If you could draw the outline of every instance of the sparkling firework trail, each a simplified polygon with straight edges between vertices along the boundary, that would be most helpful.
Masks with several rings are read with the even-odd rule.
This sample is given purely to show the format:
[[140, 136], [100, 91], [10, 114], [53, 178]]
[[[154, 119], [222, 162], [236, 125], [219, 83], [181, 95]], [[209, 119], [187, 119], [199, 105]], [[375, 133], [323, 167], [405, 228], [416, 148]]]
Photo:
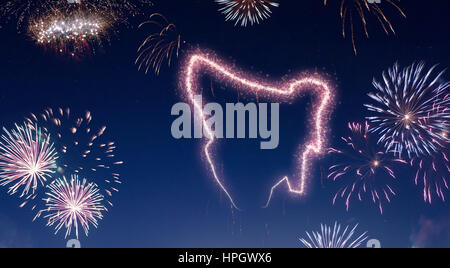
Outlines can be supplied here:
[[367, 117], [375, 127], [371, 130], [381, 136], [379, 142], [383, 144], [387, 151], [395, 151], [401, 157], [405, 151], [409, 157], [430, 155], [440, 151], [450, 139], [440, 134], [449, 130], [450, 110], [438, 107], [449, 107], [450, 99], [446, 97], [449, 93], [450, 83], [442, 81], [443, 71], [434, 76], [435, 66], [425, 72], [425, 63], [418, 63], [401, 70], [398, 64], [382, 74], [384, 83], [379, 83], [375, 78], [373, 84], [377, 92], [368, 94], [377, 104], [365, 104], [369, 111], [374, 112], [375, 116]]
[[70, 109], [65, 109], [59, 108], [54, 110], [49, 108], [39, 115], [31, 114], [26, 120], [30, 126], [38, 125], [44, 129], [46, 133], [50, 133], [55, 144], [56, 149], [60, 156], [57, 162], [58, 167], [57, 171], [61, 174], [75, 174], [85, 178], [88, 178], [97, 184], [100, 190], [105, 192], [106, 201], [112, 206], [110, 199], [114, 192], [119, 192], [118, 188], [122, 182], [119, 174], [117, 171], [124, 162], [117, 159], [115, 152], [117, 148], [115, 142], [108, 140], [105, 134], [106, 126], [99, 127], [92, 123], [93, 118], [91, 113], [87, 112], [82, 116], [73, 116]]
[[156, 75], [159, 75], [162, 66], [167, 59], [167, 61], [170, 68], [173, 57], [178, 58], [181, 48], [181, 36], [178, 32], [175, 24], [171, 23], [161, 14], [155, 13], [150, 16], [150, 20], [146, 21], [139, 26], [142, 27], [149, 24], [157, 25], [158, 31], [148, 36], [138, 49], [139, 54], [134, 64], [138, 64], [138, 69], [140, 70], [145, 66], [145, 74], [151, 69], [153, 69]]
[[189, 57], [181, 81], [181, 86], [199, 114], [208, 140], [204, 148], [206, 158], [215, 180], [223, 191], [227, 196], [235, 208], [238, 208], [234, 200], [218, 175], [216, 165], [211, 155], [211, 148], [216, 140], [212, 130], [206, 122], [206, 117], [203, 112], [202, 105], [194, 98], [199, 88], [199, 72], [203, 69], [210, 72], [217, 78], [241, 88], [247, 88], [249, 92], [257, 92], [270, 98], [279, 100], [286, 99], [289, 101], [295, 99], [300, 93], [309, 93], [313, 95], [317, 95], [317, 103], [315, 103], [312, 115], [313, 126], [306, 145], [300, 147], [301, 155], [299, 161], [301, 170], [295, 188], [291, 183], [290, 177], [285, 177], [278, 182], [272, 187], [266, 207], [270, 204], [274, 191], [282, 184], [286, 183], [291, 193], [299, 195], [305, 195], [307, 182], [311, 165], [314, 158], [322, 154], [326, 143], [326, 137], [328, 117], [334, 99], [333, 90], [330, 84], [323, 78], [317, 75], [306, 75], [298, 78], [287, 84], [281, 85], [269, 85], [263, 81], [247, 78], [241, 73], [215, 59], [204, 53], [195, 53]]
[[[366, 37], [369, 38], [368, 23], [368, 16], [371, 15], [376, 18], [386, 34], [389, 35], [390, 33], [395, 34], [394, 28], [389, 18], [385, 14], [385, 13], [381, 7], [382, 3], [372, 3], [368, 0], [341, 0], [340, 9], [340, 14], [342, 21], [342, 34], [345, 39], [347, 30], [347, 24], [349, 24], [352, 43], [355, 55], [357, 55], [357, 51], [355, 39], [355, 29], [354, 16], [359, 16], [365, 33]], [[397, 3], [397, 0], [386, 0], [386, 2], [396, 9], [405, 19], [406, 15], [402, 9]], [[324, 4], [327, 5], [328, 0], [324, 0]]]
[[18, 192], [23, 186], [21, 197], [26, 196], [27, 200], [35, 198], [34, 194], [38, 187], [45, 185], [46, 181], [56, 172], [56, 164], [57, 154], [53, 144], [50, 141], [50, 137], [45, 137], [39, 128], [35, 127], [21, 126], [16, 125], [16, 129], [12, 130], [11, 132], [4, 128], [4, 133], [1, 137], [0, 146], [0, 186], [11, 185], [8, 192], [12, 195]]
[[235, 21], [235, 26], [239, 25], [246, 27], [250, 23], [251, 25], [258, 24], [262, 21], [267, 19], [272, 15], [271, 7], [279, 7], [279, 5], [276, 1], [268, 0], [214, 0], [219, 4], [223, 6], [218, 10], [226, 16], [226, 21]]
[[299, 239], [306, 248], [359, 248], [363, 242], [364, 242], [368, 239], [367, 232], [364, 233], [355, 239], [355, 235], [358, 224], [350, 230], [350, 227], [348, 226], [344, 229], [336, 222], [333, 229], [326, 225], [321, 224], [321, 232], [306, 232], [308, 238]]
[[368, 123], [364, 124], [354, 123], [349, 123], [349, 128], [351, 132], [351, 136], [347, 137], [342, 137], [342, 141], [345, 143], [346, 147], [342, 149], [331, 148], [328, 152], [339, 157], [338, 164], [334, 165], [329, 169], [330, 173], [328, 177], [334, 181], [344, 181], [346, 185], [337, 191], [333, 199], [333, 204], [335, 204], [338, 198], [344, 198], [347, 211], [349, 210], [351, 200], [355, 198], [362, 202], [365, 195], [369, 196], [373, 203], [378, 206], [381, 214], [383, 214], [383, 204], [386, 202], [390, 203], [392, 198], [396, 194], [391, 184], [396, 178], [394, 170], [394, 165], [399, 164], [407, 164], [407, 162], [401, 159], [395, 158], [393, 154], [378, 149], [376, 143], [373, 143], [370, 136]]
[[39, 213], [44, 214], [44, 218], [48, 219], [47, 226], [55, 226], [55, 235], [64, 227], [66, 230], [65, 238], [69, 237], [74, 227], [77, 240], [79, 235], [78, 229], [80, 224], [87, 237], [90, 225], [97, 228], [99, 220], [103, 219], [103, 212], [107, 210], [102, 204], [104, 199], [96, 185], [92, 183], [87, 183], [86, 178], [82, 181], [78, 179], [78, 175], [72, 175], [69, 183], [64, 177], [55, 181], [48, 186], [49, 191], [45, 200], [47, 208]]

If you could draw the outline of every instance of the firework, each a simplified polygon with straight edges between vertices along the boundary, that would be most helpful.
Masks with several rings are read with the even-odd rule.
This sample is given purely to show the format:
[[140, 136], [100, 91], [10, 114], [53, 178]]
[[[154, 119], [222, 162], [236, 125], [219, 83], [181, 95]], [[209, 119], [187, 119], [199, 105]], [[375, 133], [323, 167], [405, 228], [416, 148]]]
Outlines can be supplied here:
[[134, 17], [142, 14], [142, 10], [152, 5], [152, 1], [148, 0], [137, 0], [133, 1], [119, 0], [6, 0], [6, 2], [0, 6], [0, 13], [7, 21], [16, 20], [18, 29], [24, 28], [24, 26], [28, 27], [29, 21], [36, 21], [48, 16], [55, 11], [63, 13], [69, 14], [75, 10], [81, 10], [90, 15], [96, 14], [98, 17], [102, 17], [114, 24], [128, 24], [128, 17]]
[[17, 20], [17, 26], [18, 30], [21, 30], [28, 20], [33, 18], [42, 16], [46, 14], [50, 11], [66, 7], [68, 3], [67, 0], [6, 0], [0, 7], [0, 13], [2, 16], [2, 18], [8, 22], [13, 20]]
[[78, 229], [80, 224], [87, 237], [90, 225], [97, 228], [99, 220], [103, 219], [103, 213], [107, 209], [102, 205], [103, 197], [100, 193], [96, 185], [92, 183], [87, 183], [86, 178], [82, 181], [78, 179], [78, 175], [72, 175], [69, 183], [64, 177], [55, 181], [48, 186], [49, 191], [46, 193], [47, 197], [44, 201], [46, 202], [46, 209], [40, 212], [44, 214], [44, 218], [48, 219], [47, 226], [55, 226], [55, 235], [64, 227], [66, 231], [65, 237], [69, 236], [74, 228], [77, 239], [79, 235]]
[[[395, 34], [394, 28], [390, 20], [386, 15], [381, 6], [383, 3], [378, 3], [372, 2], [372, 3], [368, 0], [340, 0], [340, 14], [342, 21], [342, 33], [344, 38], [346, 37], [347, 29], [347, 25], [349, 25], [353, 48], [356, 56], [357, 52], [355, 38], [355, 26], [354, 17], [357, 16], [360, 18], [366, 37], [369, 38], [368, 23], [368, 16], [371, 15], [376, 18], [386, 34], [389, 35], [390, 33]], [[386, 0], [385, 2], [392, 6], [396, 10], [406, 19], [406, 15], [399, 5], [397, 4], [397, 0]], [[327, 5], [327, 0], [324, 0], [324, 4]]]
[[129, 25], [129, 19], [143, 13], [142, 10], [153, 4], [148, 0], [127, 1], [123, 0], [10, 0], [0, 7], [0, 13], [9, 20], [16, 19], [19, 32], [25, 29], [31, 38], [47, 49], [50, 48], [59, 54], [75, 56], [80, 56], [93, 53], [96, 47], [101, 45], [106, 41], [110, 41], [112, 34], [116, 33], [119, 25]]
[[[410, 162], [411, 166], [418, 169], [414, 178], [414, 184], [423, 186], [423, 195], [424, 201], [430, 204], [433, 202], [435, 195], [444, 202], [446, 201], [446, 197], [445, 193], [449, 190], [449, 183], [447, 179], [450, 173], [450, 169], [449, 156], [450, 156], [449, 147], [450, 143], [446, 142], [443, 147], [439, 151], [429, 155], [418, 157], [414, 157]], [[447, 106], [436, 107], [437, 111], [429, 115], [438, 114], [448, 111], [450, 108], [447, 104]], [[442, 137], [442, 141], [448, 139], [448, 130], [446, 130], [435, 134]], [[433, 122], [431, 118], [427, 118], [424, 122], [425, 127], [429, 122]], [[450, 94], [444, 97], [446, 98], [450, 98]]]
[[396, 194], [391, 184], [396, 178], [394, 170], [394, 165], [399, 164], [407, 164], [407, 162], [401, 159], [395, 158], [393, 154], [384, 152], [384, 150], [380, 150], [375, 143], [371, 140], [368, 123], [363, 124], [353, 123], [349, 123], [349, 128], [351, 132], [351, 136], [347, 137], [341, 137], [346, 146], [344, 149], [331, 148], [329, 152], [338, 156], [339, 160], [338, 164], [334, 165], [329, 169], [330, 173], [328, 177], [334, 181], [346, 181], [345, 186], [338, 190], [333, 199], [333, 204], [335, 204], [337, 199], [341, 198], [345, 199], [347, 211], [349, 210], [351, 200], [355, 198], [362, 202], [364, 196], [368, 195], [373, 202], [378, 206], [381, 213], [383, 213], [383, 203], [387, 202], [391, 202], [392, 197]]
[[375, 127], [371, 130], [380, 136], [379, 142], [383, 144], [387, 151], [395, 151], [400, 157], [406, 152], [409, 157], [429, 155], [440, 151], [448, 141], [448, 137], [440, 135], [449, 129], [450, 110], [438, 107], [448, 107], [450, 99], [445, 97], [448, 93], [450, 83], [443, 81], [442, 77], [445, 71], [434, 75], [435, 66], [425, 72], [425, 63], [411, 65], [401, 71], [398, 63], [387, 72], [383, 72], [383, 84], [374, 79], [373, 84], [377, 92], [368, 94], [376, 103], [364, 105], [376, 114], [368, 118]]
[[226, 21], [235, 21], [235, 25], [239, 25], [246, 27], [250, 23], [251, 25], [258, 24], [262, 21], [269, 18], [272, 14], [271, 7], [279, 7], [279, 4], [277, 2], [269, 0], [214, 0], [219, 4], [223, 6], [218, 10], [226, 16]]
[[170, 68], [173, 57], [178, 58], [181, 47], [181, 36], [178, 32], [175, 24], [171, 23], [162, 15], [158, 13], [150, 15], [150, 20], [146, 21], [139, 26], [142, 27], [149, 24], [157, 26], [158, 30], [148, 36], [138, 49], [139, 54], [135, 62], [140, 70], [145, 66], [145, 74], [151, 69], [153, 69], [156, 75], [159, 75], [161, 68], [166, 60], [168, 65]]
[[101, 17], [105, 21], [109, 23], [111, 29], [117, 30], [118, 26], [120, 25], [131, 26], [130, 19], [140, 16], [144, 14], [143, 10], [145, 10], [154, 5], [151, 0], [132, 0], [134, 1], [126, 0], [77, 0], [76, 5], [72, 4], [72, 9], [79, 10], [92, 16]]
[[0, 185], [4, 186], [9, 185], [9, 193], [12, 195], [18, 192], [23, 187], [21, 197], [25, 196], [27, 200], [35, 198], [34, 194], [39, 186], [43, 186], [47, 181], [56, 171], [56, 166], [57, 154], [53, 144], [50, 141], [50, 137], [44, 135], [40, 129], [36, 127], [20, 126], [16, 125], [16, 129], [9, 131], [4, 128], [4, 133], [1, 137], [0, 146]]
[[37, 20], [30, 23], [29, 30], [29, 36], [39, 44], [47, 48], [50, 48], [60, 54], [75, 56], [83, 55], [92, 52], [95, 46], [100, 45], [102, 36], [106, 35], [109, 25], [107, 21], [103, 18], [95, 15], [90, 15], [80, 12], [75, 12], [70, 15], [64, 13], [56, 12], [47, 16], [41, 17]]
[[237, 207], [231, 195], [216, 172], [216, 165], [211, 155], [211, 148], [216, 141], [212, 130], [206, 122], [206, 117], [203, 113], [202, 104], [198, 103], [195, 96], [200, 89], [199, 84], [200, 71], [207, 71], [217, 78], [225, 82], [232, 84], [240, 89], [246, 89], [248, 93], [256, 92], [262, 96], [272, 99], [290, 101], [297, 98], [303, 93], [309, 93], [317, 97], [313, 105], [311, 120], [313, 122], [307, 143], [306, 145], [300, 147], [302, 151], [300, 152], [299, 167], [301, 169], [297, 177], [296, 185], [293, 186], [289, 177], [285, 177], [277, 183], [271, 188], [270, 195], [266, 207], [270, 204], [274, 192], [283, 182], [287, 184], [291, 193], [302, 196], [306, 194], [306, 188], [309, 177], [309, 170], [314, 159], [323, 153], [324, 147], [326, 143], [326, 132], [329, 114], [333, 101], [333, 90], [331, 86], [324, 78], [317, 75], [311, 75], [307, 74], [299, 77], [284, 85], [275, 84], [271, 85], [263, 80], [245, 78], [245, 75], [224, 64], [208, 55], [203, 53], [196, 53], [189, 57], [184, 71], [182, 74], [181, 84], [187, 96], [200, 116], [208, 140], [204, 148], [206, 158], [215, 180], [236, 209]]
[[446, 149], [432, 156], [421, 157], [417, 157], [411, 160], [411, 166], [417, 168], [417, 171], [414, 180], [415, 184], [419, 186], [420, 184], [423, 188], [423, 197], [425, 202], [432, 204], [433, 200], [433, 196], [437, 196], [440, 199], [445, 202], [446, 200], [446, 193], [449, 189], [449, 184], [448, 180], [450, 172], [449, 153], [448, 146]]
[[358, 224], [354, 226], [351, 230], [349, 226], [343, 228], [335, 222], [334, 228], [321, 224], [321, 232], [306, 232], [307, 238], [300, 239], [301, 243], [307, 248], [356, 248], [360, 247], [362, 243], [368, 239], [367, 232], [363, 233], [355, 239], [355, 235]]
[[153, 1], [149, 0], [91, 0], [79, 0], [81, 6], [85, 6], [85, 9], [89, 9], [94, 11], [105, 16], [109, 16], [111, 19], [117, 23], [128, 24], [129, 18], [137, 17], [143, 14], [143, 10], [147, 9], [153, 5]]
[[122, 182], [118, 170], [123, 163], [115, 154], [117, 147], [115, 142], [108, 140], [105, 134], [106, 130], [106, 126], [99, 126], [92, 123], [93, 118], [91, 113], [87, 112], [80, 116], [73, 115], [70, 109], [65, 109], [59, 108], [55, 110], [49, 108], [39, 115], [32, 114], [26, 119], [27, 123], [31, 126], [37, 125], [43, 128], [45, 132], [51, 134], [56, 149], [60, 156], [57, 162], [57, 172], [62, 175], [67, 174], [73, 174], [88, 178], [97, 184], [100, 190], [104, 191], [107, 203], [112, 206], [110, 199], [114, 192], [119, 192], [118, 188]]

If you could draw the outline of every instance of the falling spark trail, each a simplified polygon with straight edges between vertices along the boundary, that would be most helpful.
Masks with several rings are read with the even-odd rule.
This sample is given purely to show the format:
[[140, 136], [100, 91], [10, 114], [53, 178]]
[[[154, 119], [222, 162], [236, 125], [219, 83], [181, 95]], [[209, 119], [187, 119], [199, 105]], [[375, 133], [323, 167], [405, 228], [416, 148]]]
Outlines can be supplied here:
[[[376, 18], [386, 35], [392, 34], [396, 34], [394, 27], [391, 21], [387, 16], [381, 6], [382, 3], [376, 3], [375, 1], [363, 0], [340, 0], [339, 10], [342, 26], [342, 34], [344, 38], [347, 36], [347, 24], [349, 24], [352, 44], [355, 55], [357, 55], [357, 50], [355, 34], [355, 27], [354, 17], [359, 16], [362, 24], [365, 36], [369, 39], [369, 34], [368, 25], [369, 21], [368, 17], [371, 15]], [[401, 7], [397, 4], [397, 0], [385, 0], [385, 2], [399, 12], [402, 17], [406, 18], [407, 16]], [[327, 5], [328, 0], [324, 0], [324, 5]]]
[[138, 66], [138, 70], [145, 69], [146, 75], [151, 68], [152, 68], [157, 76], [160, 72], [162, 67], [166, 59], [168, 67], [170, 67], [174, 57], [178, 59], [181, 48], [181, 36], [178, 32], [175, 24], [168, 21], [162, 14], [155, 13], [150, 16], [150, 20], [144, 22], [138, 27], [140, 28], [146, 25], [150, 24], [158, 26], [158, 30], [147, 37], [138, 49], [138, 56], [135, 62]]

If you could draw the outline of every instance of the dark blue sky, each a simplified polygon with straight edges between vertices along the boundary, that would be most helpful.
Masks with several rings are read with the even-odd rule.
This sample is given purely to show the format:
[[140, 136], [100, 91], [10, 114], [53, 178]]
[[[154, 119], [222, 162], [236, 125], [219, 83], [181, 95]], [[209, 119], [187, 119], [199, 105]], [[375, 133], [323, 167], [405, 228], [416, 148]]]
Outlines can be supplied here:
[[[290, 172], [294, 167], [293, 156], [305, 133], [305, 100], [281, 108], [280, 148], [270, 152], [261, 152], [256, 141], [225, 141], [216, 151], [222, 174], [244, 212], [235, 211], [213, 181], [201, 156], [201, 141], [174, 140], [170, 134], [172, 105], [182, 100], [178, 85], [178, 63], [170, 69], [165, 68], [159, 77], [138, 72], [134, 62], [136, 51], [146, 32], [134, 29], [124, 29], [93, 57], [77, 62], [61, 59], [45, 52], [26, 37], [7, 27], [0, 31], [0, 123], [7, 128], [31, 112], [38, 112], [47, 107], [71, 107], [92, 112], [96, 120], [107, 123], [109, 133], [118, 144], [118, 153], [126, 163], [122, 172], [124, 183], [114, 199], [115, 207], [107, 214], [97, 230], [92, 230], [88, 238], [80, 239], [84, 247], [299, 247], [299, 239], [306, 231], [319, 229], [320, 223], [360, 224], [360, 231], [368, 231], [370, 237], [379, 239], [384, 247], [412, 247], [412, 235], [419, 232], [429, 247], [448, 246], [449, 206], [437, 201], [432, 207], [423, 203], [419, 189], [412, 185], [412, 175], [408, 169], [400, 171], [398, 188], [399, 194], [381, 217], [376, 207], [367, 202], [354, 204], [349, 213], [342, 203], [332, 206], [331, 201], [335, 187], [324, 181], [323, 174], [331, 164], [327, 157], [318, 162], [312, 176], [309, 196], [305, 199], [298, 199], [279, 191], [269, 209], [261, 209], [273, 180]], [[448, 2], [443, 0], [400, 2], [409, 17], [404, 21], [391, 7], [386, 10], [395, 25], [397, 36], [386, 37], [374, 20], [370, 21], [370, 40], [363, 39], [360, 26], [357, 33], [359, 55], [354, 57], [350, 40], [341, 38], [337, 4], [330, 3], [326, 8], [320, 0], [296, 1], [281, 0], [281, 6], [275, 9], [272, 18], [257, 26], [244, 28], [233, 27], [233, 23], [225, 23], [213, 0], [165, 0], [147, 13], [160, 11], [177, 24], [185, 43], [181, 59], [190, 49], [205, 48], [254, 73], [270, 76], [274, 80], [306, 70], [316, 70], [327, 74], [336, 86], [338, 102], [332, 118], [330, 144], [334, 145], [347, 133], [346, 122], [363, 120], [367, 114], [362, 104], [367, 102], [373, 76], [380, 77], [381, 72], [397, 61], [404, 66], [423, 59], [430, 64], [440, 63], [443, 68], [450, 66]], [[63, 233], [53, 236], [53, 230], [44, 226], [44, 221], [32, 222], [33, 213], [17, 207], [20, 201], [7, 195], [4, 187], [0, 193], [0, 246], [61, 247], [65, 245]], [[444, 226], [435, 239], [423, 226]], [[236, 102], [236, 93], [226, 93], [217, 103]], [[206, 77], [204, 86], [208, 89], [209, 81]]]

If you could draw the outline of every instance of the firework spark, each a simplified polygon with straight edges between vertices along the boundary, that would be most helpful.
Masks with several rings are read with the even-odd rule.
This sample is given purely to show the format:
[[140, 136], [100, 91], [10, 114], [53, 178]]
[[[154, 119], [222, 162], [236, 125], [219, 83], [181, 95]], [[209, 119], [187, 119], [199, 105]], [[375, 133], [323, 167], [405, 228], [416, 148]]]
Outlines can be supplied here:
[[150, 15], [150, 20], [143, 22], [140, 27], [150, 24], [155, 25], [159, 28], [157, 31], [148, 36], [138, 49], [139, 54], [134, 64], [138, 64], [138, 69], [140, 70], [145, 66], [145, 74], [151, 69], [153, 69], [156, 75], [159, 75], [162, 66], [167, 59], [167, 61], [170, 68], [173, 57], [178, 58], [181, 48], [181, 36], [178, 32], [175, 24], [169, 22], [162, 14], [157, 13]]
[[144, 15], [144, 10], [147, 10], [154, 5], [152, 0], [135, 0], [131, 1], [127, 0], [80, 0], [81, 4], [85, 9], [89, 9], [98, 14], [102, 14], [105, 18], [106, 17], [115, 24], [130, 25], [129, 19], [137, 17]]
[[103, 219], [103, 212], [107, 210], [102, 204], [103, 200], [103, 196], [99, 194], [99, 190], [95, 184], [91, 183], [87, 183], [86, 178], [82, 181], [78, 179], [78, 175], [72, 175], [69, 183], [64, 177], [55, 181], [48, 186], [49, 191], [45, 200], [47, 208], [39, 213], [45, 214], [44, 218], [48, 219], [47, 226], [55, 226], [55, 235], [64, 227], [66, 231], [65, 237], [69, 236], [74, 228], [77, 239], [79, 235], [78, 229], [80, 224], [87, 236], [91, 225], [97, 228], [99, 220]]
[[66, 0], [6, 0], [0, 7], [0, 13], [4, 19], [8, 22], [13, 20], [17, 20], [17, 27], [20, 32], [24, 25], [28, 20], [48, 14], [49, 11], [58, 9], [63, 8], [68, 4]]
[[368, 118], [374, 126], [373, 131], [381, 136], [378, 142], [383, 143], [387, 151], [394, 151], [401, 157], [403, 153], [407, 152], [409, 158], [422, 155], [429, 155], [438, 152], [449, 139], [439, 134], [450, 129], [449, 123], [450, 113], [449, 109], [438, 109], [438, 107], [448, 107], [450, 99], [445, 97], [450, 87], [450, 83], [442, 81], [443, 71], [434, 76], [435, 66], [425, 72], [425, 63], [411, 65], [401, 71], [397, 63], [387, 73], [383, 72], [383, 84], [374, 79], [373, 84], [377, 92], [368, 94], [377, 103], [364, 105], [377, 115]]
[[29, 36], [39, 44], [47, 48], [51, 48], [58, 53], [66, 55], [77, 56], [91, 52], [95, 46], [101, 44], [101, 37], [106, 34], [109, 25], [103, 18], [85, 14], [80, 12], [77, 12], [70, 15], [58, 13], [54, 13], [48, 16], [42, 17], [37, 20], [30, 23], [29, 30]]
[[324, 78], [317, 75], [306, 75], [299, 77], [291, 82], [283, 85], [271, 85], [261, 80], [247, 78], [241, 73], [213, 58], [207, 54], [203, 53], [195, 53], [189, 57], [181, 79], [181, 86], [199, 114], [208, 139], [204, 148], [206, 158], [215, 180], [236, 209], [237, 207], [235, 202], [216, 171], [216, 165], [211, 154], [211, 148], [216, 141], [212, 130], [206, 122], [206, 117], [203, 113], [202, 106], [195, 97], [196, 93], [199, 89], [199, 72], [203, 69], [209, 71], [214, 76], [241, 88], [246, 88], [251, 92], [256, 92], [269, 98], [279, 100], [285, 100], [290, 101], [296, 98], [302, 93], [309, 93], [317, 97], [312, 114], [312, 121], [313, 123], [307, 144], [300, 147], [301, 153], [299, 161], [301, 170], [297, 177], [298, 179], [295, 187], [292, 186], [289, 177], [285, 177], [272, 187], [266, 207], [270, 204], [274, 191], [282, 184], [286, 183], [291, 193], [299, 195], [305, 195], [310, 168], [314, 158], [322, 154], [326, 141], [327, 124], [329, 115], [333, 101], [333, 90], [331, 86]]
[[25, 29], [30, 37], [45, 48], [51, 48], [59, 54], [75, 56], [79, 57], [93, 53], [96, 47], [101, 45], [111, 40], [111, 36], [118, 31], [120, 25], [130, 25], [129, 19], [141, 14], [143, 9], [144, 10], [153, 4], [148, 0], [125, 1], [123, 0], [7, 0], [6, 3], [0, 6], [0, 12], [8, 21], [17, 20], [18, 31], [21, 32]]
[[446, 196], [445, 192], [449, 190], [449, 184], [448, 180], [450, 172], [449, 152], [448, 147], [444, 150], [431, 156], [419, 157], [414, 158], [411, 162], [411, 166], [417, 168], [417, 171], [415, 176], [414, 181], [417, 186], [422, 185], [423, 189], [423, 197], [425, 202], [432, 204], [434, 195], [440, 199], [445, 202], [446, 200]]
[[[354, 16], [359, 16], [365, 33], [366, 37], [369, 38], [368, 24], [368, 16], [371, 15], [376, 18], [386, 34], [389, 35], [390, 33], [395, 34], [395, 31], [393, 25], [381, 7], [382, 3], [371, 3], [367, 0], [341, 0], [340, 9], [340, 14], [342, 21], [342, 32], [344, 39], [346, 36], [347, 30], [347, 24], [349, 24], [352, 43], [355, 55], [357, 54], [357, 51], [355, 37], [355, 27]], [[406, 19], [406, 15], [402, 9], [397, 3], [397, 0], [386, 0], [386, 3], [390, 4], [395, 9]], [[324, 4], [327, 5], [328, 0], [324, 0]]]
[[4, 128], [4, 135], [1, 136], [0, 147], [0, 185], [4, 186], [11, 185], [8, 192], [12, 195], [18, 192], [23, 186], [21, 197], [26, 196], [27, 199], [35, 199], [34, 194], [38, 187], [45, 185], [46, 181], [56, 172], [56, 166], [57, 154], [53, 144], [50, 141], [50, 137], [43, 134], [40, 129], [36, 127], [20, 126], [16, 125], [16, 129], [12, 130], [11, 132]]
[[349, 226], [343, 228], [335, 222], [334, 228], [321, 224], [321, 232], [306, 232], [308, 238], [304, 238], [300, 239], [301, 243], [307, 248], [359, 248], [363, 242], [368, 239], [367, 232], [363, 233], [355, 239], [355, 235], [358, 224], [350, 230]]
[[5, 0], [7, 1], [0, 6], [0, 15], [8, 21], [17, 20], [17, 26], [19, 30], [24, 27], [28, 27], [29, 21], [36, 21], [48, 16], [55, 11], [61, 13], [69, 14], [74, 11], [82, 11], [91, 15], [104, 18], [112, 24], [128, 24], [128, 19], [142, 14], [142, 10], [153, 5], [151, 0], [137, 0], [133, 1], [117, 0]]
[[219, 4], [223, 6], [218, 10], [226, 16], [226, 21], [235, 21], [235, 25], [239, 25], [246, 27], [250, 23], [251, 25], [258, 24], [262, 21], [267, 19], [272, 15], [271, 7], [279, 7], [279, 4], [277, 2], [269, 0], [214, 0]]
[[120, 176], [117, 170], [124, 162], [118, 159], [115, 153], [117, 147], [115, 142], [108, 140], [105, 134], [106, 126], [98, 126], [92, 123], [93, 118], [91, 113], [87, 112], [80, 116], [74, 116], [69, 108], [65, 109], [59, 108], [55, 110], [49, 108], [39, 115], [32, 114], [26, 119], [27, 123], [31, 126], [37, 125], [43, 128], [45, 132], [51, 134], [57, 151], [60, 157], [57, 162], [58, 169], [56, 170], [61, 174], [75, 174], [92, 180], [98, 185], [100, 190], [105, 192], [108, 204], [112, 206], [110, 199], [114, 192], [119, 192], [118, 188], [122, 182]]
[[351, 122], [348, 126], [351, 132], [351, 136], [347, 137], [341, 137], [346, 146], [344, 149], [330, 148], [329, 153], [339, 156], [339, 163], [329, 168], [330, 173], [328, 177], [334, 181], [346, 181], [346, 185], [337, 191], [333, 199], [333, 204], [335, 204], [337, 199], [341, 198], [345, 199], [346, 209], [349, 210], [351, 199], [356, 198], [362, 202], [364, 196], [368, 195], [374, 204], [378, 206], [381, 214], [383, 214], [383, 203], [387, 202], [390, 203], [392, 198], [396, 194], [391, 184], [396, 178], [394, 170], [394, 165], [399, 164], [407, 164], [407, 162], [401, 159], [395, 158], [393, 154], [387, 153], [377, 148], [376, 144], [372, 142], [369, 132], [369, 125], [366, 121], [365, 125]]
[[[450, 162], [449, 158], [450, 154], [449, 149], [450, 142], [447, 141], [439, 151], [429, 155], [419, 157], [415, 157], [410, 161], [411, 166], [417, 168], [417, 171], [414, 180], [415, 184], [423, 186], [423, 197], [425, 202], [432, 204], [435, 195], [436, 196], [443, 201], [446, 202], [446, 197], [445, 193], [449, 190], [449, 183], [447, 179], [450, 173]], [[437, 113], [439, 114], [447, 112], [450, 108], [447, 104], [447, 106], [435, 107], [438, 111], [429, 114], [432, 115]], [[448, 130], [446, 130], [436, 134], [442, 137], [442, 140], [447, 140], [448, 136]], [[423, 122], [425, 126], [433, 121], [430, 117]], [[444, 99], [450, 98], [450, 95], [446, 95]]]

